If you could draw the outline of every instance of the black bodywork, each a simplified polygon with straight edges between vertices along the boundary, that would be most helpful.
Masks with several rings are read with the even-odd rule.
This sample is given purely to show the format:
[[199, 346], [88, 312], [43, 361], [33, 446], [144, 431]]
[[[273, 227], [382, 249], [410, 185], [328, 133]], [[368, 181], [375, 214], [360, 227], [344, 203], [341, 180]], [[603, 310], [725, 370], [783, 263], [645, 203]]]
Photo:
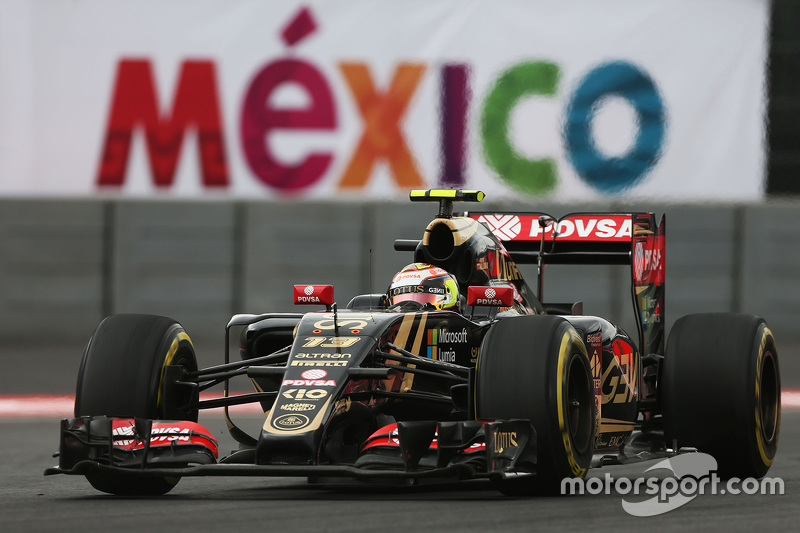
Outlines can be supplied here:
[[[477, 420], [475, 409], [475, 374], [484, 336], [497, 321], [518, 315], [561, 314], [579, 332], [591, 358], [597, 410], [595, 441], [596, 464], [645, 459], [667, 452], [656, 416], [660, 412], [654, 388], [663, 347], [663, 280], [647, 276], [647, 269], [634, 265], [637, 248], [663, 251], [664, 222], [657, 226], [653, 213], [615, 214], [630, 221], [630, 236], [625, 243], [562, 241], [555, 232], [537, 242], [503, 242], [478, 220], [480, 213], [452, 216], [452, 200], [475, 200], [469, 194], [459, 192], [451, 198], [439, 199], [439, 212], [420, 240], [397, 240], [395, 249], [413, 252], [414, 261], [434, 264], [455, 275], [465, 295], [469, 286], [514, 286], [515, 302], [507, 308], [464, 306], [460, 312], [388, 306], [383, 295], [358, 295], [343, 309], [333, 308], [305, 313], [275, 313], [233, 316], [226, 328], [225, 361], [218, 366], [187, 373], [186, 368], [167, 366], [162, 385], [165, 403], [172, 406], [167, 419], [183, 420], [198, 409], [224, 407], [230, 433], [240, 444], [239, 450], [215, 462], [186, 460], [160, 464], [145, 449], [137, 452], [139, 476], [248, 475], [348, 476], [363, 479], [402, 479], [500, 477], [529, 473], [536, 456], [536, 429], [527, 420]], [[548, 264], [631, 264], [632, 296], [640, 328], [637, 341], [605, 318], [581, 315], [579, 303], [542, 304], [520, 274], [517, 263], [539, 264], [539, 295], [543, 267]], [[131, 467], [116, 460], [113, 450], [116, 437], [102, 417], [85, 417], [62, 422], [60, 465], [47, 472], [81, 474], [93, 469], [123, 469]], [[260, 402], [266, 416], [260, 434], [250, 435], [239, 427], [227, 409], [232, 405]], [[396, 423], [396, 446], [379, 449], [364, 446], [373, 434]], [[256, 391], [246, 394], [232, 394], [232, 379], [249, 377]], [[152, 421], [136, 421], [136, 437], [149, 442]], [[200, 401], [200, 392], [222, 384], [223, 397]], [[544, 228], [560, 222], [540, 213], [527, 213]], [[233, 362], [229, 347], [238, 341], [239, 357]], [[514, 433], [515, 441], [502, 443], [499, 436]]]

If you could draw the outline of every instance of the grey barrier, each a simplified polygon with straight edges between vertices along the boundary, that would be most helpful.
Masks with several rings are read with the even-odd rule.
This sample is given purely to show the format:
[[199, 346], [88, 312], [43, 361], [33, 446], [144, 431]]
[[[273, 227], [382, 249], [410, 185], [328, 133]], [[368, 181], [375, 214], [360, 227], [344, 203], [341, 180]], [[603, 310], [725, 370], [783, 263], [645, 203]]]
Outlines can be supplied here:
[[[87, 339], [101, 318], [112, 313], [136, 312], [166, 315], [182, 322], [193, 338], [205, 341], [221, 339], [226, 321], [235, 313], [292, 310], [291, 296], [294, 283], [332, 283], [340, 306], [356, 294], [384, 291], [393, 274], [412, 259], [410, 253], [393, 251], [394, 238], [419, 238], [436, 210], [434, 204], [314, 202], [272, 203], [258, 202], [5, 199], [0, 202], [0, 341]], [[779, 338], [800, 339], [800, 297], [800, 204], [775, 202], [763, 204], [723, 205], [480, 205], [481, 210], [545, 211], [557, 216], [580, 210], [650, 210], [667, 215], [666, 310], [668, 327], [677, 317], [694, 312], [719, 311], [749, 312], [765, 317]], [[583, 301], [585, 312], [609, 317], [633, 333], [629, 272], [623, 267], [552, 266], [545, 270], [546, 301]], [[523, 267], [533, 286], [534, 269]]]

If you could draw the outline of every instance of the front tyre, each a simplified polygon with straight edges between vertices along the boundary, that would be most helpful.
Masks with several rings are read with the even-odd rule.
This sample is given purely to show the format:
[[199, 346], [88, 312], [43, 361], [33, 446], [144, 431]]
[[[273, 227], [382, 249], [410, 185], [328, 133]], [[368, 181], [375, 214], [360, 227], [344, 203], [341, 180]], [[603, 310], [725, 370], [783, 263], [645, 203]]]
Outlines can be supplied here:
[[719, 472], [723, 477], [762, 478], [771, 466], [777, 450], [780, 428], [780, 375], [777, 350], [772, 333], [763, 319], [750, 315], [723, 313], [689, 315], [676, 321], [669, 336], [660, 390], [666, 441], [669, 446], [692, 447], [711, 455], [717, 460]]
[[494, 324], [484, 339], [477, 365], [476, 388], [476, 414], [479, 419], [529, 419], [537, 432], [537, 465], [528, 465], [536, 472], [535, 476], [496, 482], [498, 490], [508, 495], [559, 494], [563, 478], [585, 477], [592, 459], [595, 430], [595, 401], [591, 365], [586, 348], [580, 336], [571, 324], [563, 318], [554, 316], [528, 316], [504, 319]]
[[[178, 365], [189, 371], [197, 371], [197, 361], [191, 340], [180, 324], [169, 318], [149, 315], [124, 314], [107, 317], [96, 329], [85, 350], [78, 375], [75, 404], [75, 417], [102, 415], [119, 418], [144, 418], [153, 420], [164, 419], [166, 413], [182, 412], [185, 420], [197, 421], [198, 415], [197, 403], [191, 394], [165, 394], [164, 374], [167, 366]], [[100, 491], [121, 495], [158, 495], [166, 493], [174, 487], [180, 478], [137, 476], [133, 473], [121, 473], [98, 470], [86, 476], [92, 485]]]

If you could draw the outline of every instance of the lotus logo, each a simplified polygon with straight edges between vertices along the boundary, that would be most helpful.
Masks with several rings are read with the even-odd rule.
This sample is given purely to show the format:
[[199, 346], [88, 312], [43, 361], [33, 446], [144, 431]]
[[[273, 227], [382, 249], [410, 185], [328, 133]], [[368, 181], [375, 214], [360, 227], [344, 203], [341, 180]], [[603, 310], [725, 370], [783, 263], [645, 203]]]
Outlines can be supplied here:
[[308, 296], [312, 295], [314, 292], [314, 287], [312, 286], [306, 286], [304, 290], [304, 293]]
[[489, 299], [491, 299], [495, 297], [496, 296], [496, 292], [494, 289], [490, 288], [487, 288], [485, 292], [485, 297]]
[[312, 369], [304, 372], [300, 375], [305, 379], [312, 380], [318, 380], [324, 378], [327, 374], [326, 370], [318, 369]]
[[308, 416], [301, 414], [291, 413], [289, 414], [285, 414], [278, 417], [273, 421], [273, 427], [280, 430], [295, 430], [303, 428], [311, 423]]

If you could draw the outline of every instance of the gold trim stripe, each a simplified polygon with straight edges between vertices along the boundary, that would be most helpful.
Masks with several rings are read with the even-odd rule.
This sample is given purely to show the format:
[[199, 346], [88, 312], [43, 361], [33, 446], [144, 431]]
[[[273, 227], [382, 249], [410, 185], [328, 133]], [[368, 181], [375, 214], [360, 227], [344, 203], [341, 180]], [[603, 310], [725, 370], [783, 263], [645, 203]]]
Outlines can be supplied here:
[[635, 427], [635, 422], [620, 420], [604, 418], [601, 421], [601, 434], [607, 433], [620, 432], [626, 432], [631, 430]]
[[411, 351], [419, 356], [421, 354], [419, 353], [424, 336], [425, 330], [425, 326], [428, 316], [428, 312], [423, 312], [421, 316], [419, 316], [420, 320], [417, 329], [415, 340]]
[[403, 320], [400, 326], [395, 342], [396, 345], [402, 348], [407, 349], [408, 338], [414, 321], [415, 315], [406, 315]]

